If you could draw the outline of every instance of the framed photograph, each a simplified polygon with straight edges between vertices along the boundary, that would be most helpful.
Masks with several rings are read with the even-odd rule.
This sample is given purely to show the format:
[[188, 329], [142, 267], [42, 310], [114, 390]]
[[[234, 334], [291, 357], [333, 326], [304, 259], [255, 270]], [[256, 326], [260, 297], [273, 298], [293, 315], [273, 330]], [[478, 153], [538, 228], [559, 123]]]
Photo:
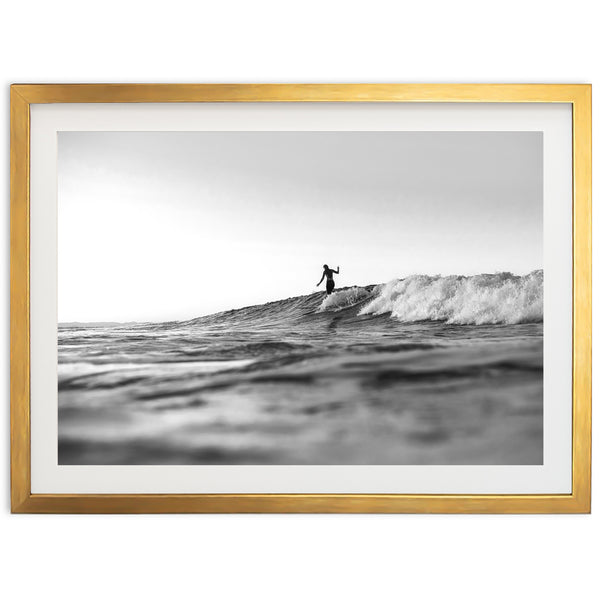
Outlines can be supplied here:
[[11, 438], [12, 512], [277, 512], [584, 513], [590, 510], [591, 391], [591, 87], [587, 85], [31, 85], [11, 87]]

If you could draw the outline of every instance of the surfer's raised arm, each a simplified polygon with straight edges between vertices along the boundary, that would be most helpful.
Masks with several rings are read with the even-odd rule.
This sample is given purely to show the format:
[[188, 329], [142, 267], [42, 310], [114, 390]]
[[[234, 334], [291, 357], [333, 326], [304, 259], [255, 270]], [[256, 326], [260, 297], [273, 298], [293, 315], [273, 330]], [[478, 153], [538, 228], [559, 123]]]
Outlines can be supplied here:
[[339, 267], [338, 265], [337, 270], [335, 270], [331, 269], [337, 274], [339, 274]]

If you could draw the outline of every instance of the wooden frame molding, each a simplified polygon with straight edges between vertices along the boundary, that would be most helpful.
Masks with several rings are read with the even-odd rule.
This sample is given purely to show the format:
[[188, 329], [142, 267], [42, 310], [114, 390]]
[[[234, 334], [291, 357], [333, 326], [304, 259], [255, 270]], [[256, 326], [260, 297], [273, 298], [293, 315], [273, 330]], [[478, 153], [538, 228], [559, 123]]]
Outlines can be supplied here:
[[[11, 507], [15, 513], [190, 513], [194, 512], [351, 513], [588, 513], [591, 505], [591, 101], [591, 85], [419, 84], [194, 84], [26, 85], [11, 85], [11, 316], [10, 365], [11, 379]], [[570, 103], [572, 107], [573, 155], [573, 366], [572, 494], [534, 495], [290, 494], [31, 494], [30, 365], [30, 229], [30, 105], [38, 103], [144, 103], [149, 102], [507, 102]]]

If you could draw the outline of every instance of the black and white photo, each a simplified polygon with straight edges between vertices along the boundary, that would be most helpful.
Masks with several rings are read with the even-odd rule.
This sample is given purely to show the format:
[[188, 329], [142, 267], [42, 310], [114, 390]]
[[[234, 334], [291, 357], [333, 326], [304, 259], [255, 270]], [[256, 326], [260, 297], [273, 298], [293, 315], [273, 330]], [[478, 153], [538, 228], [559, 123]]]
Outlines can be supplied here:
[[58, 136], [58, 463], [63, 465], [542, 465], [543, 459], [543, 135], [535, 131], [295, 131], [99, 132], [63, 131]]

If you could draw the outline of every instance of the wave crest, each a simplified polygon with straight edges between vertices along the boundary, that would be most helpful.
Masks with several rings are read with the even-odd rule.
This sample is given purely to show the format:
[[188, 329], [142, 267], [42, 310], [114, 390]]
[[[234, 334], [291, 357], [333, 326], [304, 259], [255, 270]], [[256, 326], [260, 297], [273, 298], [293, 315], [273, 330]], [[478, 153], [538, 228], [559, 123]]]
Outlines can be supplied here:
[[406, 322], [426, 320], [445, 321], [451, 324], [513, 324], [543, 321], [543, 270], [537, 270], [527, 275], [519, 276], [508, 273], [484, 274], [472, 276], [437, 276], [415, 275], [402, 279], [397, 279], [379, 286], [374, 290], [376, 297], [362, 308], [359, 313], [363, 315], [391, 313], [393, 317]]
[[360, 287], [352, 287], [352, 288], [341, 290], [333, 293], [325, 297], [325, 298], [316, 312], [335, 311], [339, 311], [355, 305], [371, 296], [371, 294], [367, 289]]

